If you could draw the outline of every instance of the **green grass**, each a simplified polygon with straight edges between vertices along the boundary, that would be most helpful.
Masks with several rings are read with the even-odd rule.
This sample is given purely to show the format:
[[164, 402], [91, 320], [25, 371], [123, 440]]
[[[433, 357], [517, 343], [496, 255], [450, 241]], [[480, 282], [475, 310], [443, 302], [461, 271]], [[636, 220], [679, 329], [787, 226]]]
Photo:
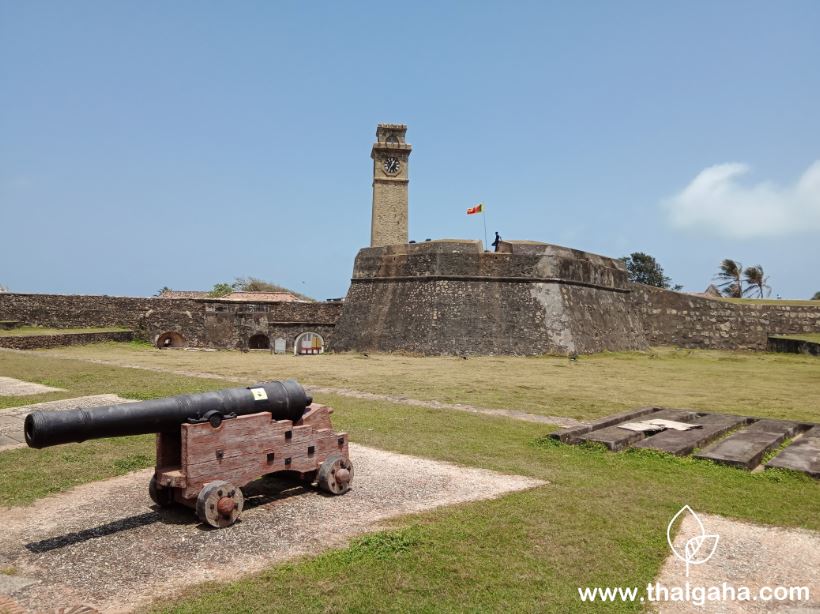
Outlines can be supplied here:
[[0, 452], [0, 492], [4, 493], [3, 505], [12, 506], [27, 505], [45, 496], [64, 491], [74, 486], [127, 473], [139, 469], [154, 466], [154, 435], [136, 436], [91, 441], [80, 444], [72, 444], [39, 450], [20, 448]]
[[[42, 402], [89, 395], [112, 393], [131, 399], [151, 399], [178, 394], [223, 388], [229, 385], [223, 380], [211, 380], [161, 373], [148, 374], [144, 371], [56, 359], [38, 353], [0, 352], [0, 375], [43, 384], [65, 390], [35, 395], [15, 396], [0, 396], [0, 416], [3, 408], [14, 407]], [[130, 343], [121, 345], [132, 347]]]
[[[769, 470], [756, 474], [691, 458], [676, 458], [648, 451], [609, 452], [590, 446], [567, 446], [545, 437], [551, 428], [519, 421], [320, 394], [318, 400], [334, 407], [334, 427], [348, 431], [353, 442], [389, 450], [548, 480], [548, 485], [496, 499], [440, 509], [387, 522], [381, 531], [355, 539], [346, 547], [274, 567], [262, 573], [227, 584], [209, 584], [191, 589], [174, 601], [157, 603], [156, 612], [390, 611], [534, 611], [569, 612], [579, 610], [577, 586], [643, 585], [652, 580], [669, 552], [665, 539], [666, 523], [684, 503], [698, 510], [755, 522], [820, 530], [820, 482], [798, 473]], [[43, 450], [17, 449], [0, 453], [0, 489], [7, 505], [20, 505], [78, 484], [152, 465], [153, 437], [143, 436], [87, 442]], [[30, 381], [46, 381], [69, 389], [67, 395], [112, 392], [142, 398], [228, 386], [227, 382], [56, 359], [45, 353], [0, 353], [0, 373]], [[577, 373], [596, 373], [614, 384], [617, 374], [626, 381], [621, 391], [625, 405], [638, 405], [646, 367], [661, 364], [659, 377], [675, 378], [667, 363], [678, 366], [689, 379], [687, 364], [706, 362], [733, 383], [732, 374], [769, 371], [769, 381], [783, 374], [769, 355], [671, 353], [656, 359], [641, 355], [605, 355], [590, 372], [562, 367], [578, 385]], [[817, 367], [796, 378], [800, 383], [762, 398], [789, 415], [808, 396]], [[371, 364], [409, 375], [404, 380], [432, 393], [420, 384], [427, 370], [420, 358], [378, 357]], [[345, 357], [355, 377], [370, 381], [357, 364], [368, 359], [338, 356], [326, 362], [302, 358], [289, 363], [317, 374], [324, 363], [336, 371]], [[529, 359], [504, 359], [492, 378], [499, 384]], [[638, 605], [611, 604], [601, 610], [636, 611]], [[151, 353], [119, 347], [116, 354], [142, 357]], [[432, 359], [436, 368], [460, 362]], [[277, 372], [269, 377], [284, 375], [284, 363], [274, 362]], [[480, 366], [476, 378], [487, 377], [489, 365]], [[723, 402], [727, 386], [711, 402]], [[544, 395], [550, 384], [535, 382]], [[640, 369], [622, 368], [636, 360]], [[751, 369], [753, 357], [763, 363]], [[680, 394], [683, 384], [670, 384]]]
[[[806, 476], [780, 471], [755, 474], [694, 459], [672, 457], [648, 451], [613, 453], [591, 447], [564, 445], [544, 437], [544, 428], [511, 420], [334, 399], [336, 425], [349, 431], [353, 441], [396, 451], [546, 479], [551, 484], [496, 500], [452, 507], [392, 521], [386, 530], [353, 541], [348, 547], [272, 568], [258, 575], [226, 584], [210, 584], [190, 589], [173, 604], [158, 604], [155, 612], [200, 613], [219, 611], [267, 612], [426, 611], [534, 611], [567, 612], [578, 610], [577, 586], [644, 585], [653, 579], [669, 553], [665, 538], [666, 524], [685, 502], [699, 512], [715, 513], [762, 523], [820, 529], [816, 508], [820, 485]], [[627, 604], [610, 605], [606, 611], [633, 611], [640, 608]]]
[[114, 327], [94, 328], [90, 327], [84, 328], [51, 328], [31, 326], [24, 326], [7, 330], [0, 330], [0, 337], [11, 336], [35, 336], [65, 334], [94, 333], [121, 332], [127, 331], [131, 329], [119, 327]]
[[585, 421], [638, 406], [655, 405], [814, 421], [820, 417], [820, 379], [817, 375], [817, 358], [794, 354], [685, 350], [658, 348], [645, 352], [606, 353], [580, 357], [575, 363], [563, 357], [472, 357], [466, 360], [456, 357], [416, 357], [380, 354], [326, 354], [312, 357], [274, 356], [267, 353], [215, 352], [178, 352], [112, 343], [47, 350], [43, 355], [72, 357], [175, 371], [208, 372], [242, 382], [294, 377], [303, 383], [346, 388], [419, 399], [471, 404], [493, 408], [511, 408], [544, 415], [567, 416]]

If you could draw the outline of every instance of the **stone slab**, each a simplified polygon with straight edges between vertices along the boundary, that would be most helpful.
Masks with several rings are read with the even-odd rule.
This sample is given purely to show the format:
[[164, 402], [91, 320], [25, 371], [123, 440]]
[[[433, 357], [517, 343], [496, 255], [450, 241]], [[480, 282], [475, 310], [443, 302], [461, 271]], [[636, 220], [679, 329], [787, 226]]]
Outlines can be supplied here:
[[755, 421], [744, 430], [752, 432], [785, 432], [787, 437], [792, 437], [802, 430], [806, 430], [806, 425], [798, 422], [782, 420], [763, 419]]
[[816, 478], [820, 478], [820, 426], [815, 426], [797, 439], [766, 464], [766, 467], [784, 468], [802, 472]]
[[[612, 451], [618, 451], [644, 439], [648, 435], [654, 437], [655, 435], [620, 428], [616, 425], [605, 427], [577, 437], [577, 441], [593, 442], [602, 444]], [[664, 409], [652, 413], [652, 418], [659, 418], [685, 422], [693, 422], [699, 415], [693, 411], [685, 410]], [[631, 420], [622, 420], [617, 424], [623, 424]]]
[[677, 455], [688, 455], [695, 449], [705, 445], [732, 429], [748, 421], [747, 417], [719, 414], [705, 414], [692, 422], [701, 426], [701, 428], [685, 431], [667, 430], [632, 444], [634, 448], [652, 449]]
[[21, 447], [25, 445], [24, 443], [10, 437], [0, 434], [0, 452], [10, 449]]
[[794, 435], [800, 427], [800, 423], [774, 420], [759, 420], [747, 428], [732, 434], [728, 437], [703, 449], [696, 457], [710, 460], [724, 464], [749, 469], [758, 466], [764, 454], [782, 443], [785, 439]]
[[24, 396], [41, 394], [63, 390], [63, 389], [47, 386], [41, 384], [23, 381], [10, 377], [0, 376], [0, 396]]
[[659, 411], [662, 408], [652, 407], [643, 407], [611, 415], [588, 423], [557, 430], [550, 434], [549, 437], [567, 443], [577, 443], [579, 440], [579, 436], [597, 430], [612, 426], [621, 422], [628, 421]]

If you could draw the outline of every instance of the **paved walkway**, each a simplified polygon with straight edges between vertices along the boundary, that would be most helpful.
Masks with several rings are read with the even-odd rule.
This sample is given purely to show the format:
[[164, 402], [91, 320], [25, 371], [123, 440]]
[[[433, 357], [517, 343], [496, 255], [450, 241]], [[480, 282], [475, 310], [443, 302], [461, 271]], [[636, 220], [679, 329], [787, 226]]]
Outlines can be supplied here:
[[0, 396], [23, 396], [41, 394], [64, 390], [62, 389], [48, 386], [36, 383], [28, 382], [9, 377], [0, 376]]
[[[695, 590], [700, 591], [698, 599], [705, 597], [706, 587], [719, 587], [720, 597], [726, 592], [723, 587], [727, 585], [737, 591], [741, 587], [747, 587], [754, 599], [741, 601], [726, 599], [706, 601], [699, 607], [691, 600], [670, 600], [654, 604], [662, 614], [688, 614], [694, 612], [709, 614], [808, 614], [820, 612], [820, 533], [814, 531], [752, 524], [714, 515], [696, 512], [703, 527], [691, 513], [685, 513], [684, 519], [673, 542], [678, 553], [685, 557], [687, 541], [702, 535], [717, 536], [717, 543], [709, 539], [696, 552], [695, 560], [709, 559], [701, 564], [690, 564], [687, 577], [685, 563], [670, 552], [655, 582], [665, 587], [669, 595], [674, 588], [679, 588], [679, 594], [695, 594]], [[756, 599], [762, 587], [808, 587], [810, 594], [808, 601], [798, 598], [783, 601]]]

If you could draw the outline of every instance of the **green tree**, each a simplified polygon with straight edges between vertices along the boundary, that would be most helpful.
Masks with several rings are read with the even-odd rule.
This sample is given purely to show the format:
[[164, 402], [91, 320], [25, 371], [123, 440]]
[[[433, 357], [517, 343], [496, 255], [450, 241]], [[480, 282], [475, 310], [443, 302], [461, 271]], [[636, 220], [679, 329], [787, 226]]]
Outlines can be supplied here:
[[[662, 268], [655, 258], [647, 254], [640, 252], [636, 252], [619, 259], [626, 264], [629, 280], [633, 282], [663, 288], [669, 288], [671, 281], [670, 277], [665, 276]], [[676, 289], [680, 287], [676, 285]]]
[[211, 297], [216, 297], [214, 298], [225, 296], [229, 294], [234, 290], [231, 284], [225, 282], [221, 282], [214, 285], [212, 289], [208, 294]]
[[169, 292], [173, 290], [167, 286], [164, 286], [156, 292], [154, 296], [158, 297], [165, 293], [165, 292]]
[[811, 300], [820, 300], [820, 290], [813, 295], [813, 296]]
[[743, 292], [745, 294], [757, 293], [759, 298], [764, 298], [764, 291], [767, 297], [771, 294], [771, 287], [767, 284], [768, 278], [765, 274], [761, 265], [747, 267], [744, 271], [744, 280], [747, 286]]
[[718, 286], [726, 297], [741, 298], [743, 294], [742, 283], [743, 267], [740, 262], [730, 259], [724, 259], [721, 263], [716, 278], [720, 282]]

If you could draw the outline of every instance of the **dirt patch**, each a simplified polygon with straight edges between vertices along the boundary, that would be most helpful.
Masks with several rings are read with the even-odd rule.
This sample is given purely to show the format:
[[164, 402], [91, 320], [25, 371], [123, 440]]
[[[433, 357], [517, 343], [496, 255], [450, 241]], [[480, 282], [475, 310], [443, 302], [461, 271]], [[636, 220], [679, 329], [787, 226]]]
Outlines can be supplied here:
[[[666, 587], [685, 587], [688, 581], [689, 587], [722, 587], [724, 583], [736, 589], [742, 586], [749, 587], [752, 596], [757, 596], [761, 587], [808, 587], [811, 597], [809, 601], [765, 601], [761, 599], [750, 601], [708, 601], [700, 607], [685, 601], [661, 603], [658, 611], [671, 614], [696, 611], [707, 613], [738, 614], [774, 611], [796, 613], [820, 612], [820, 533], [806, 530], [757, 525], [706, 514], [698, 514], [706, 533], [719, 535], [718, 542], [712, 557], [702, 564], [690, 565], [688, 578], [685, 563], [671, 554], [665, 562], [656, 581]], [[696, 520], [688, 514], [681, 525], [674, 543], [677, 550], [682, 553], [687, 539], [700, 533]]]
[[37, 581], [7, 595], [27, 608], [91, 606], [107, 612], [129, 611], [159, 595], [168, 595], [186, 586], [209, 580], [232, 580], [280, 561], [344, 544], [354, 535], [376, 528], [383, 519], [446, 505], [496, 497], [506, 493], [543, 485], [542, 481], [381, 451], [351, 444], [350, 453], [355, 466], [354, 488], [342, 497], [325, 496], [314, 489], [270, 479], [259, 480], [246, 488], [247, 504], [241, 522], [225, 530], [203, 528], [189, 509], [155, 511], [147, 495], [147, 485], [153, 470], [146, 470], [80, 487], [40, 501], [29, 507], [2, 510], [5, 526], [0, 540], [0, 565], [15, 566], [21, 576]]
[[0, 396], [26, 396], [64, 390], [59, 388], [51, 387], [36, 383], [28, 382], [9, 377], [0, 376]]

